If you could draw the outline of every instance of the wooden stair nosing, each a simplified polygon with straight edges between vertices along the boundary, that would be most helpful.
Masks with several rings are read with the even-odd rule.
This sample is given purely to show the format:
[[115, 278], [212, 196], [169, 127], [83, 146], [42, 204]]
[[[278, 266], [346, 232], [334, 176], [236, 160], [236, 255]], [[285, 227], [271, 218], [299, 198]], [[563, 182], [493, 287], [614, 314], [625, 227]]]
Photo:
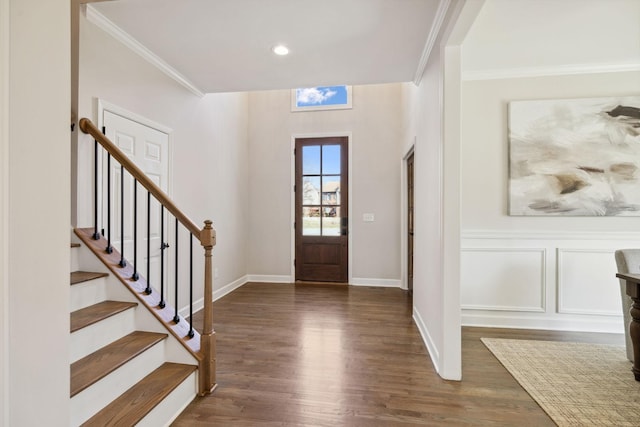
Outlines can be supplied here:
[[148, 295], [144, 292], [147, 285], [146, 279], [141, 275], [138, 281], [131, 281], [133, 270], [131, 263], [129, 263], [123, 268], [119, 266], [120, 256], [119, 252], [114, 248], [110, 254], [103, 251], [107, 244], [107, 240], [102, 235], [98, 241], [93, 239], [94, 228], [77, 228], [73, 231], [80, 239], [105, 265], [113, 274], [115, 278], [119, 279], [140, 302], [147, 307], [150, 311], [159, 321], [163, 323], [169, 332], [178, 339], [183, 346], [197, 358], [202, 357], [199, 353], [200, 349], [200, 333], [194, 328], [194, 338], [188, 338], [189, 324], [185, 321], [176, 324], [172, 321], [176, 310], [168, 304], [163, 308], [159, 308], [159, 292], [155, 291]]
[[70, 396], [72, 397], [92, 385], [132, 359], [159, 342], [167, 338], [168, 334], [151, 332], [135, 331], [127, 335], [71, 364], [70, 371]]
[[85, 427], [94, 426], [131, 426], [136, 424], [140, 421], [156, 406], [187, 378], [190, 374], [196, 370], [196, 366], [167, 362], [162, 365], [92, 417], [81, 425]]
[[70, 284], [73, 285], [100, 278], [108, 276], [108, 273], [98, 272], [75, 271], [70, 273]]
[[78, 330], [93, 324], [131, 308], [136, 307], [139, 303], [131, 302], [124, 302], [107, 300], [75, 311], [70, 314], [70, 332], [74, 332]]

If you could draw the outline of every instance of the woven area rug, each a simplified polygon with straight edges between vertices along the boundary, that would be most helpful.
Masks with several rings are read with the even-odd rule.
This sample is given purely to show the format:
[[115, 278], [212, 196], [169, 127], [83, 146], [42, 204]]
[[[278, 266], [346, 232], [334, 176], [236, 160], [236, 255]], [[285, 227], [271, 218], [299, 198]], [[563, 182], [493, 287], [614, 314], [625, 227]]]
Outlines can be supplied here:
[[503, 339], [481, 338], [485, 345], [520, 384], [539, 404], [558, 426], [640, 426], [640, 382], [636, 382], [631, 371], [631, 364], [626, 358], [624, 346], [618, 346], [577, 343]]

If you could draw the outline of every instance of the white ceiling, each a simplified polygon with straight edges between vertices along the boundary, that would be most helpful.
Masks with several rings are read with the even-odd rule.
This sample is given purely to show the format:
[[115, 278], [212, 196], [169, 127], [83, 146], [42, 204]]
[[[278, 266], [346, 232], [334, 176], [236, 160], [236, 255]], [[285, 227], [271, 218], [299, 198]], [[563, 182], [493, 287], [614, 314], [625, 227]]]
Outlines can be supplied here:
[[637, 69], [640, 64], [640, 0], [535, 0], [493, 0], [485, 3], [464, 41], [463, 70], [469, 72], [500, 69], [521, 69], [542, 68], [547, 71], [562, 68], [575, 71], [577, 66], [613, 66]]
[[[203, 92], [224, 92], [290, 88], [342, 84], [364, 84], [413, 81], [419, 69], [432, 26], [437, 23], [439, 0], [117, 0], [91, 4], [98, 12], [173, 68]], [[292, 53], [285, 57], [276, 57], [270, 49], [280, 43], [287, 45]]]

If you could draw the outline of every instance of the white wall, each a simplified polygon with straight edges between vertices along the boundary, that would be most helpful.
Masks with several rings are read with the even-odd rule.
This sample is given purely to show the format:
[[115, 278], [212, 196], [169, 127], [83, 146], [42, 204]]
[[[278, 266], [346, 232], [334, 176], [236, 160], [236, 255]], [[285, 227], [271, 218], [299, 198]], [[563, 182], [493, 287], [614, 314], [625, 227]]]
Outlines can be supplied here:
[[465, 10], [463, 2], [452, 2], [446, 15], [444, 29], [435, 44], [423, 75], [417, 87], [412, 84], [403, 84], [404, 144], [403, 154], [409, 152], [413, 145], [415, 156], [415, 176], [414, 275], [414, 319], [428, 348], [434, 367], [443, 378], [457, 380], [461, 379], [461, 342], [459, 296], [459, 232], [460, 228], [459, 183], [460, 146], [459, 131], [460, 49], [457, 45], [478, 12], [472, 6]]
[[[80, 21], [80, 76], [79, 117], [87, 117], [97, 122], [95, 100], [99, 98], [172, 129], [170, 137], [173, 151], [171, 193], [178, 206], [198, 225], [206, 219], [214, 220], [218, 244], [214, 249], [213, 263], [220, 276], [214, 280], [214, 292], [219, 295], [223, 287], [243, 280], [247, 273], [246, 254], [247, 250], [248, 172], [246, 161], [248, 154], [248, 94], [210, 94], [200, 98], [171, 79], [133, 52], [81, 16]], [[92, 170], [93, 142], [88, 136], [81, 134], [77, 148], [79, 161], [78, 196], [78, 226], [92, 226]], [[202, 252], [196, 248], [194, 270], [197, 285], [202, 275], [202, 257], [197, 255]], [[196, 301], [202, 296], [201, 289], [196, 285], [195, 296]], [[186, 295], [181, 295], [180, 300], [186, 303]]]
[[[249, 221], [250, 227], [249, 270], [252, 275], [286, 281], [291, 280], [293, 219], [292, 214], [292, 137], [315, 135], [351, 135], [351, 175], [350, 190], [352, 202], [350, 209], [352, 227], [350, 231], [352, 283], [369, 284], [400, 285], [400, 196], [398, 191], [400, 184], [400, 164], [394, 160], [400, 157], [401, 90], [399, 84], [353, 86], [353, 109], [306, 112], [291, 112], [291, 91], [267, 91], [250, 93], [250, 147], [249, 152], [250, 200]], [[376, 222], [363, 222], [363, 213], [374, 213]]]
[[[536, 217], [508, 216], [508, 102], [515, 100], [576, 98], [633, 95], [640, 94], [640, 71], [593, 73], [603, 69], [624, 69], [637, 62], [636, 70], [640, 70], [640, 40], [637, 19], [640, 14], [640, 2], [623, 0], [611, 2], [553, 2], [553, 13], [549, 14], [549, 1], [515, 1], [491, 0], [486, 3], [463, 45], [464, 82], [462, 88], [461, 208], [462, 244], [461, 302], [463, 310], [463, 324], [472, 325], [623, 332], [622, 316], [613, 250], [619, 248], [640, 246], [639, 217]], [[516, 48], [511, 37], [501, 37], [515, 27]], [[528, 55], [509, 55], [516, 49]]]
[[462, 175], [462, 285], [461, 296], [464, 324], [477, 325], [622, 332], [622, 314], [613, 253], [615, 249], [640, 246], [639, 217], [538, 217], [508, 216], [508, 158], [507, 107], [510, 100], [574, 98], [640, 94], [640, 72], [614, 73], [569, 75], [528, 78], [468, 81], [463, 84]]
[[0, 384], [0, 424], [9, 426], [54, 425], [69, 425], [69, 365], [68, 352], [69, 330], [69, 179], [70, 175], [69, 142], [70, 69], [69, 2], [64, 0], [26, 1], [4, 0], [1, 4], [2, 30], [0, 37], [2, 44], [2, 132], [1, 137], [2, 167], [0, 197], [1, 214], [0, 287], [3, 305], [0, 324]]

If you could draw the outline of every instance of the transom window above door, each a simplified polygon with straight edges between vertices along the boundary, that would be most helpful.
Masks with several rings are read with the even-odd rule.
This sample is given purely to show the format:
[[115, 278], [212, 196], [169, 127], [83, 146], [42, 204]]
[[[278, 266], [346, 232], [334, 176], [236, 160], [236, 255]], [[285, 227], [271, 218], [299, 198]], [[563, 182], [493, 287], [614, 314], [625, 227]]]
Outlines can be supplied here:
[[348, 109], [352, 108], [352, 99], [351, 86], [342, 85], [336, 86], [322, 86], [293, 89], [291, 92], [291, 110], [295, 112], [302, 111], [324, 110], [343, 109]]

